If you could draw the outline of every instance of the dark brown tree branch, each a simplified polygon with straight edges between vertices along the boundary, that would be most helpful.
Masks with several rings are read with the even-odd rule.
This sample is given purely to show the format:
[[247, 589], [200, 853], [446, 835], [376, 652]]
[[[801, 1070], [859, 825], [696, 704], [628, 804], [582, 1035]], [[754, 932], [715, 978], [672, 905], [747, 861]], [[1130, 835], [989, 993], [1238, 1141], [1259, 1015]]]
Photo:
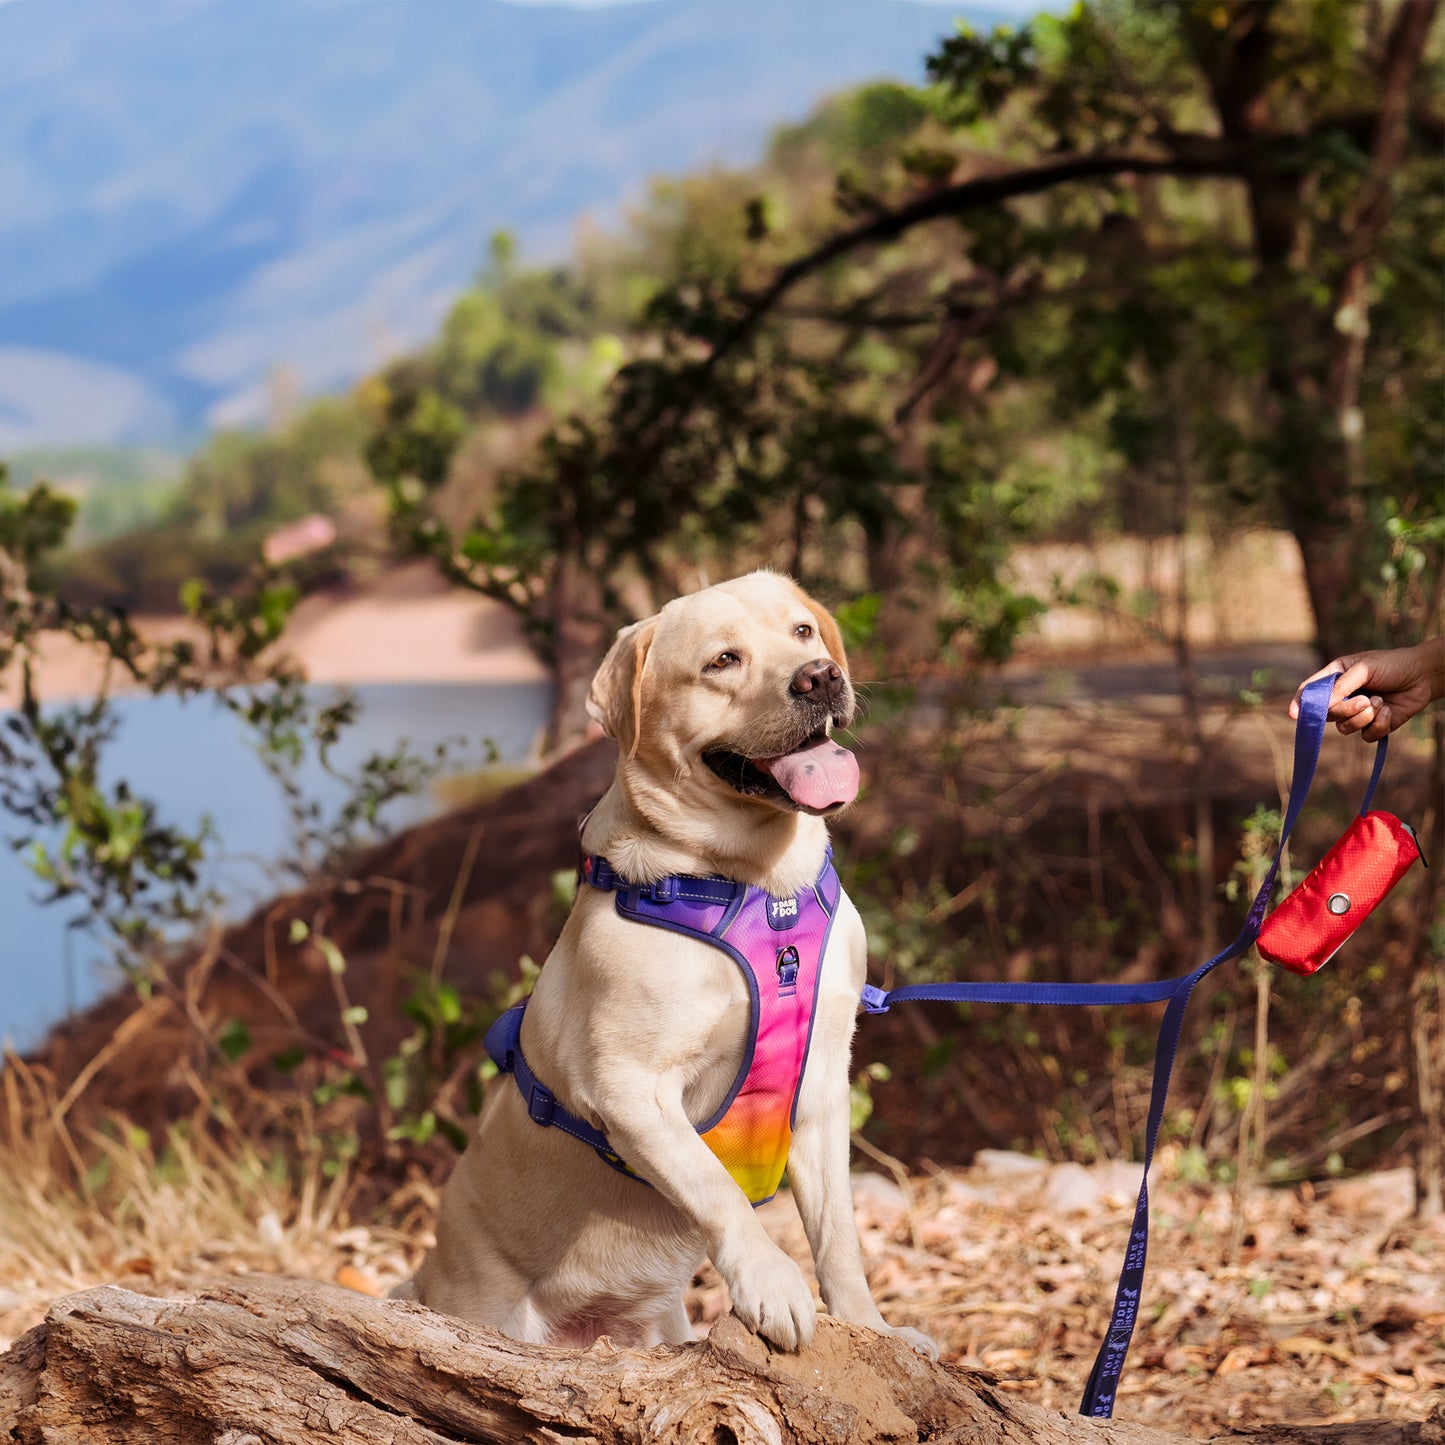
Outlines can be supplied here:
[[1238, 176], [1246, 174], [1261, 153], [1258, 147], [1196, 136], [1176, 138], [1178, 149], [1165, 155], [1109, 152], [1063, 156], [1039, 164], [976, 177], [928, 193], [894, 209], [887, 210], [833, 236], [819, 246], [782, 267], [764, 289], [754, 295], [743, 316], [718, 341], [701, 369], [706, 373], [745, 340], [793, 287], [833, 262], [861, 248], [894, 240], [918, 225], [953, 217], [1019, 197], [1038, 194], [1069, 182], [1129, 175]]
[[1240, 0], [1226, 11], [1228, 21], [1221, 32], [1215, 28], [1213, 15], [1188, 25], [1186, 12], [1186, 30], [1191, 47], [1208, 83], [1224, 135], [1236, 139], [1267, 134], [1271, 125], [1263, 100], [1274, 65], [1275, 34], [1271, 24], [1282, 0]]
[[987, 305], [949, 306], [934, 345], [909, 390], [895, 409], [894, 418], [896, 424], [905, 423], [927, 397], [941, 385], [952, 369], [965, 341], [984, 335], [996, 324], [1003, 313], [1037, 297], [1042, 289], [1042, 276], [1033, 272], [1000, 291]]
[[1390, 179], [1404, 157], [1411, 121], [1410, 96], [1439, 7], [1439, 0], [1402, 0], [1389, 36], [1379, 77], [1380, 101], [1372, 129], [1370, 152], [1370, 169], [1346, 223], [1352, 262], [1373, 252], [1389, 217]]

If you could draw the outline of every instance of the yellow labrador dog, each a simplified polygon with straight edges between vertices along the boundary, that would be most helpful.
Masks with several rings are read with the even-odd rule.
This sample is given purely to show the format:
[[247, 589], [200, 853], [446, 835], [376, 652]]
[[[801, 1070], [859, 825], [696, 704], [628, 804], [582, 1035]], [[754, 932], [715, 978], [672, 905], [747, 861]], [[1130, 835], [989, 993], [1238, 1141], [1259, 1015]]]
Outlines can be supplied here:
[[[506, 1054], [519, 1086], [501, 1080], [441, 1199], [436, 1244], [406, 1292], [430, 1306], [531, 1342], [586, 1346], [602, 1334], [629, 1345], [692, 1340], [682, 1294], [706, 1255], [714, 1261], [745, 1324], [788, 1351], [812, 1340], [816, 1306], [801, 1271], [764, 1233], [737, 1172], [707, 1127], [752, 1090], [760, 1026], [801, 1029], [796, 1081], [773, 1082], [789, 1182], [811, 1245], [825, 1308], [841, 1319], [903, 1337], [936, 1358], [932, 1340], [885, 1324], [868, 1291], [852, 1210], [849, 1174], [849, 1053], [867, 953], [861, 919], [831, 873], [824, 817], [853, 801], [859, 784], [856, 761], [831, 736], [853, 718], [854, 700], [839, 630], [828, 613], [784, 576], [762, 571], [680, 598], [620, 633], [596, 676], [588, 708], [621, 747], [615, 778], [582, 832], [589, 873]], [[738, 949], [743, 898], [762, 901], [749, 937], [762, 940], [765, 961], [750, 975]], [[666, 908], [675, 891], [692, 898], [690, 916], [723, 919], [706, 939], [676, 927]], [[818, 920], [816, 958], [785, 929]], [[801, 1025], [787, 1023], [787, 1012], [812, 991], [813, 1012]], [[780, 1156], [762, 1169], [768, 1193], [783, 1169]]]

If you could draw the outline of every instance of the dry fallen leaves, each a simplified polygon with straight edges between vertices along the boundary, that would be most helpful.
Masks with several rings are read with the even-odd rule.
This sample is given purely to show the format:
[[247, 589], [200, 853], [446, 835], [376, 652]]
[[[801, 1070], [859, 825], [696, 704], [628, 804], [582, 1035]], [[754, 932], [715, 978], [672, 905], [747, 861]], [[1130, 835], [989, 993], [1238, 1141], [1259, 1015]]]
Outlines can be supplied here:
[[[1423, 1420], [1438, 1403], [1445, 1372], [1445, 1219], [1424, 1226], [1412, 1220], [1409, 1171], [1391, 1171], [1337, 1192], [1254, 1189], [1246, 1198], [1243, 1243], [1232, 1260], [1233, 1192], [1166, 1177], [1151, 1185], [1153, 1227], [1145, 1296], [1116, 1414], [1200, 1435], [1282, 1420], [1324, 1422], [1380, 1415]], [[1093, 1191], [1081, 1188], [1076, 1165], [1053, 1166], [984, 1153], [972, 1168], [914, 1184], [912, 1223], [902, 1193], [876, 1177], [859, 1187], [855, 1200], [871, 1282], [886, 1317], [933, 1333], [948, 1360], [994, 1372], [1047, 1408], [1075, 1409], [1107, 1321], [1139, 1183], [1138, 1166], [1102, 1165], [1088, 1171]], [[794, 1213], [777, 1231], [795, 1249], [802, 1236]], [[1054, 1207], [1067, 1170], [1069, 1211]], [[911, 1244], [915, 1225], [925, 1249]]]

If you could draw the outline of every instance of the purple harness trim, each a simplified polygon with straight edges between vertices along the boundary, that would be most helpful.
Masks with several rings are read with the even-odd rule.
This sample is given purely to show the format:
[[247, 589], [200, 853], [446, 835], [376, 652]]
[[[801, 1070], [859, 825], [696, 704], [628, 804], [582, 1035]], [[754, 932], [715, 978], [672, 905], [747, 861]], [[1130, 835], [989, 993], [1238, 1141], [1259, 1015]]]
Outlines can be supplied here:
[[[726, 952], [738, 966], [750, 990], [750, 1026], [742, 1063], [721, 1106], [696, 1129], [755, 1205], [772, 1197], [781, 1181], [796, 1114], [797, 1095], [809, 1049], [821, 964], [842, 890], [829, 852], [815, 884], [790, 898], [775, 899], [761, 889], [722, 879], [672, 875], [651, 886], [631, 885], [599, 857], [586, 857], [581, 876], [591, 886], [615, 893], [620, 916], [707, 942]], [[513, 1073], [535, 1123], [561, 1128], [591, 1146], [610, 1166], [633, 1175], [602, 1133], [561, 1106], [527, 1066], [518, 1043], [525, 1002], [504, 1013], [487, 1035], [486, 1048], [502, 1071]]]

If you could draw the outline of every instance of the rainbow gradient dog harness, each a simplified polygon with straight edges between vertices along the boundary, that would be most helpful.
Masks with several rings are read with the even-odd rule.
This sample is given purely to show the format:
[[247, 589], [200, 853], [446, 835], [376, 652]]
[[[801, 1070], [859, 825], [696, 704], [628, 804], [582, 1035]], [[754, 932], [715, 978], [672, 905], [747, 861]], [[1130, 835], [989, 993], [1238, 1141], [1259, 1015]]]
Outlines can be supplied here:
[[[581, 868], [584, 883], [615, 894], [619, 916], [704, 941], [722, 950], [737, 964], [750, 992], [750, 1026], [742, 1063], [720, 1108], [696, 1130], [755, 1206], [774, 1196], [784, 1173], [795, 1121], [797, 1096], [808, 1054], [822, 962], [842, 889], [829, 852], [814, 885], [791, 897], [776, 898], [761, 889], [722, 879], [674, 875], [647, 886], [632, 884], [615, 873], [605, 859], [588, 855]], [[601, 1132], [566, 1110], [528, 1067], [519, 1046], [525, 1001], [504, 1013], [487, 1033], [485, 1047], [501, 1071], [512, 1073], [536, 1124], [559, 1128], [588, 1144], [610, 1165], [638, 1179]]]

